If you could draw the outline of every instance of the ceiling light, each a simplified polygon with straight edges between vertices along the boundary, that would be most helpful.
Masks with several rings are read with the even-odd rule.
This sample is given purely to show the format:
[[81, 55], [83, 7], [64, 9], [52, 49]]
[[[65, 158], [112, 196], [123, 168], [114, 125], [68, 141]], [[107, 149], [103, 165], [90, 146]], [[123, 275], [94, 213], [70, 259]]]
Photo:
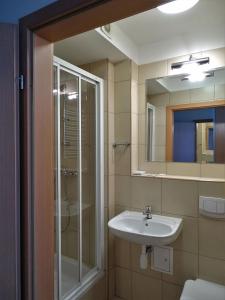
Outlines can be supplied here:
[[176, 0], [169, 3], [159, 6], [158, 9], [162, 12], [166, 14], [177, 14], [186, 11], [190, 9], [197, 4], [199, 0]]
[[172, 70], [177, 69], [183, 68], [181, 69], [188, 68], [186, 69], [191, 68], [191, 66], [192, 64], [194, 68], [197, 65], [201, 66], [204, 65], [209, 64], [210, 60], [210, 58], [209, 57], [199, 58], [194, 58], [191, 54], [189, 60], [180, 62], [173, 63], [171, 64], [171, 68]]
[[204, 80], [206, 78], [207, 74], [203, 72], [194, 72], [188, 76], [187, 75], [187, 79], [191, 82], [200, 82]]
[[203, 81], [207, 78], [210, 78], [214, 77], [214, 72], [206, 72], [200, 71], [196, 71], [182, 78], [181, 81], [185, 81], [188, 80], [193, 83], [194, 82], [199, 82]]

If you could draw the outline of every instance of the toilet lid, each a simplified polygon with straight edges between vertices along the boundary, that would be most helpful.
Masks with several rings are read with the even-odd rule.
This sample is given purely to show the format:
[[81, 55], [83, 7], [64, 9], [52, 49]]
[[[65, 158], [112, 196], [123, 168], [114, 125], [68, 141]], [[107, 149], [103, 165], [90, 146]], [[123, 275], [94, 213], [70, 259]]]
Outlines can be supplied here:
[[183, 291], [180, 300], [225, 300], [225, 286], [216, 284], [214, 283], [199, 279], [198, 279], [194, 281], [192, 280], [187, 280], [185, 283]]

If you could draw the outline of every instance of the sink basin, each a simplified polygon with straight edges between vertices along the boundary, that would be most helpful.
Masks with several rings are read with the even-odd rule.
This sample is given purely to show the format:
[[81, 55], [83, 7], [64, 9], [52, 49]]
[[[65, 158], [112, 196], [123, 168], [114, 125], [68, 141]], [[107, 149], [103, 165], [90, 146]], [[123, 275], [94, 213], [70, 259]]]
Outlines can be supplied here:
[[159, 246], [168, 245], [175, 241], [180, 233], [182, 228], [182, 218], [177, 218], [153, 214], [151, 219], [147, 220], [145, 216], [141, 212], [125, 211], [118, 215], [109, 221], [108, 225], [114, 235], [120, 238], [136, 243], [144, 245], [148, 245]]

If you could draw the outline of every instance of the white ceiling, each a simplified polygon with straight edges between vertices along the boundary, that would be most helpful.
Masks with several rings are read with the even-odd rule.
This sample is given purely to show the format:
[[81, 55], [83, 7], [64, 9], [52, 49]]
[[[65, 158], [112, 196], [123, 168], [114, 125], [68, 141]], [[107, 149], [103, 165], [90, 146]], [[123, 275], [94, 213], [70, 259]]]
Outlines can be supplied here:
[[112, 63], [123, 60], [127, 57], [119, 49], [114, 46], [101, 35], [94, 30], [81, 34], [61, 41], [54, 44], [54, 54], [59, 57], [73, 64], [77, 65], [81, 65], [97, 61], [104, 59], [109, 59]]
[[132, 59], [138, 64], [143, 64], [207, 50], [219, 48], [225, 46], [225, 0], [199, 0], [198, 4], [190, 10], [180, 14], [174, 15], [166, 15], [155, 9], [127, 18], [112, 24], [112, 28], [111, 39], [109, 39], [98, 32], [94, 30], [56, 43], [55, 48], [55, 54], [74, 63], [79, 65], [107, 58], [114, 63], [128, 57]]
[[117, 22], [117, 24], [139, 48], [139, 63], [143, 64], [147, 62], [156, 61], [206, 50], [219, 48], [225, 46], [225, 0], [200, 0], [193, 8], [188, 11], [175, 15], [167, 15], [162, 13], [157, 9], [151, 10], [128, 18]]

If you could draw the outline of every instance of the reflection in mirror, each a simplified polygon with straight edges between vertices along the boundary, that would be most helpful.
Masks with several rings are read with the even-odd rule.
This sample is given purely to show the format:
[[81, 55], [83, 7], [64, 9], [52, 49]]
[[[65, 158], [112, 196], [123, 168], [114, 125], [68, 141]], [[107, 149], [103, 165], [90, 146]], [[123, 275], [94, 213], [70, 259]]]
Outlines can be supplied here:
[[209, 76], [199, 81], [192, 82], [184, 75], [169, 76], [162, 78], [146, 80], [146, 97], [147, 101], [146, 108], [146, 136], [147, 140], [146, 147], [146, 155], [147, 161], [174, 162], [209, 163], [225, 163], [225, 101], [224, 97], [225, 89], [225, 68], [208, 72]]

